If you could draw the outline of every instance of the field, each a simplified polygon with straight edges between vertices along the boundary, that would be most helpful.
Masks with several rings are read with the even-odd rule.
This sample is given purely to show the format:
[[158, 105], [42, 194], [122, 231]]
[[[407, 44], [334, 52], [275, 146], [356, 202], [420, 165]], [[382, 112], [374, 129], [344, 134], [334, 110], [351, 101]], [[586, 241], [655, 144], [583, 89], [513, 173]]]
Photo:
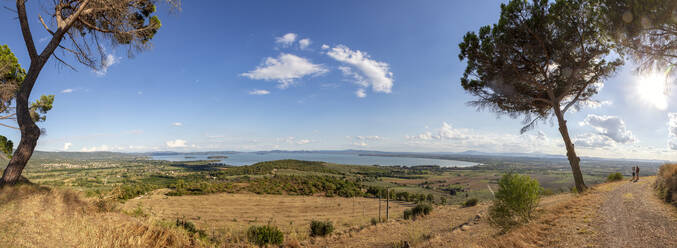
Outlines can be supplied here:
[[[314, 238], [309, 238], [309, 224], [311, 220], [332, 221], [338, 235], [374, 229], [370, 220], [378, 216], [378, 196], [385, 198], [387, 188], [391, 199], [391, 219], [398, 223], [391, 226], [400, 240], [412, 240], [428, 235], [430, 231], [420, 222], [410, 225], [400, 224], [411, 222], [402, 220], [402, 212], [418, 203], [434, 204], [435, 208], [450, 210], [434, 214], [453, 222], [462, 222], [475, 215], [475, 210], [459, 208], [459, 204], [471, 198], [477, 198], [484, 207], [497, 189], [497, 180], [506, 172], [525, 174], [538, 180], [545, 195], [569, 192], [573, 184], [566, 160], [554, 158], [490, 157], [482, 156], [449, 158], [481, 163], [481, 165], [464, 168], [443, 168], [436, 166], [364, 166], [336, 164], [314, 161], [283, 160], [263, 162], [247, 166], [230, 166], [208, 161], [178, 162], [154, 161], [140, 155], [112, 153], [46, 153], [37, 152], [23, 174], [33, 183], [58, 189], [75, 190], [93, 202], [104, 200], [116, 202], [127, 217], [147, 223], [155, 221], [165, 226], [180, 227], [177, 220], [194, 224], [195, 229], [186, 229], [193, 233], [201, 233], [202, 241], [217, 246], [229, 244], [246, 244], [245, 231], [253, 225], [274, 225], [284, 233], [287, 240], [296, 240], [302, 243], [313, 242]], [[583, 176], [589, 186], [604, 182], [608, 173], [619, 172], [627, 176], [630, 166], [640, 163], [645, 175], [653, 174], [660, 163], [629, 161], [591, 160], [582, 161]], [[447, 230], [450, 224], [436, 221], [435, 230]], [[364, 244], [370, 244], [369, 237], [364, 237]], [[382, 206], [385, 218], [385, 202]]]
[[[337, 232], [356, 227], [370, 225], [371, 218], [377, 218], [379, 208], [377, 199], [358, 197], [349, 198], [313, 196], [298, 196], [243, 194], [230, 194], [222, 193], [198, 196], [197, 195], [169, 197], [161, 190], [126, 202], [123, 208], [129, 211], [133, 211], [140, 206], [149, 215], [168, 221], [175, 221], [178, 217], [193, 222], [198, 228], [219, 239], [230, 242], [236, 242], [244, 239], [247, 228], [252, 225], [273, 224], [282, 230], [289, 239], [306, 240], [309, 234], [309, 225], [312, 220], [332, 221]], [[414, 205], [410, 203], [390, 201], [390, 218], [401, 218], [403, 210]], [[382, 201], [382, 218], [385, 218], [386, 201]]]

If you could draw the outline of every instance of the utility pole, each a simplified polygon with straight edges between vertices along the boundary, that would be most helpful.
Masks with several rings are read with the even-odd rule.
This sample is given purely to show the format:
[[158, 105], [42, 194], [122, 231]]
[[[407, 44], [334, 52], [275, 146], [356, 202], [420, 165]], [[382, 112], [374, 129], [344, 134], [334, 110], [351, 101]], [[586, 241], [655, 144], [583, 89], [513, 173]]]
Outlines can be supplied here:
[[389, 196], [390, 196], [389, 192], [389, 188], [387, 188], [387, 195], [386, 200], [387, 198], [386, 205], [386, 220], [389, 221]]

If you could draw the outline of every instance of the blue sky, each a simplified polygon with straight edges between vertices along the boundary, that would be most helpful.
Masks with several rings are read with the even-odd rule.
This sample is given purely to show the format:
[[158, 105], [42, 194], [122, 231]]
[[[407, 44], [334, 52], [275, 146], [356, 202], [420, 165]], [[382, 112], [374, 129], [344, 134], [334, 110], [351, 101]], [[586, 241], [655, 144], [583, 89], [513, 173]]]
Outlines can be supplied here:
[[[54, 108], [41, 125], [47, 133], [39, 139], [38, 149], [53, 151], [87, 151], [104, 150], [128, 152], [166, 150], [187, 151], [220, 150], [268, 150], [363, 149], [393, 151], [444, 152], [464, 151], [565, 153], [559, 132], [550, 122], [540, 123], [535, 130], [520, 136], [521, 121], [474, 109], [465, 104], [473, 98], [460, 87], [460, 78], [466, 64], [458, 59], [458, 44], [465, 33], [497, 21], [500, 1], [427, 1], [423, 4], [412, 1], [215, 1], [208, 3], [184, 0], [181, 13], [171, 14], [161, 8], [159, 13], [164, 26], [154, 38], [152, 49], [128, 59], [125, 47], [111, 47], [107, 70], [97, 72], [80, 65], [73, 71], [52, 61], [43, 70], [32, 95], [56, 94]], [[632, 70], [633, 65], [627, 65], [607, 82], [596, 99], [602, 103], [566, 115], [579, 155], [621, 158], [677, 159], [677, 118], [674, 97], [654, 92]], [[0, 44], [8, 44], [24, 66], [29, 60], [14, 13], [3, 9], [0, 13]], [[37, 45], [43, 47], [48, 36], [40, 26], [36, 15], [42, 12], [38, 1], [29, 1], [29, 17]], [[18, 131], [6, 129], [1, 133], [18, 142]]]

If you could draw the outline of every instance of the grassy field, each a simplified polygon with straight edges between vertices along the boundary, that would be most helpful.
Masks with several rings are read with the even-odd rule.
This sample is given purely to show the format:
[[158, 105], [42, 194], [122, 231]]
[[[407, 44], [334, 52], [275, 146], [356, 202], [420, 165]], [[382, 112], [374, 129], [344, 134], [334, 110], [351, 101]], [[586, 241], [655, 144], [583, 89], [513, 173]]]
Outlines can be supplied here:
[[[304, 242], [313, 241], [308, 237], [310, 220], [332, 221], [337, 234], [372, 228], [370, 220], [378, 216], [378, 195], [385, 197], [385, 189], [390, 188], [391, 199], [400, 199], [391, 203], [391, 219], [400, 223], [403, 210], [419, 202], [432, 203], [436, 209], [447, 209], [443, 216], [459, 221], [473, 213], [457, 206], [468, 199], [477, 197], [482, 203], [492, 199], [491, 190], [497, 191], [497, 180], [505, 173], [510, 171], [528, 175], [538, 180], [545, 194], [568, 192], [573, 184], [570, 170], [560, 161], [537, 160], [532, 158], [474, 159], [482, 165], [465, 168], [442, 168], [434, 166], [363, 166], [292, 160], [269, 161], [247, 166], [229, 166], [207, 161], [180, 162], [154, 161], [142, 157], [116, 153], [88, 154], [39, 153], [29, 164], [24, 173], [31, 182], [59, 190], [74, 190], [87, 197], [87, 201], [110, 200], [120, 204], [122, 211], [114, 218], [139, 219], [141, 226], [148, 226], [149, 220], [174, 228], [177, 219], [194, 223], [197, 229], [204, 231], [203, 241], [218, 246], [230, 244], [244, 244], [245, 232], [250, 226], [270, 224], [279, 227], [288, 239]], [[585, 181], [589, 186], [603, 182], [608, 174], [614, 172], [626, 173], [631, 163], [617, 163], [609, 161], [593, 161], [582, 164]], [[425, 234], [425, 228], [419, 223], [413, 226], [402, 226], [398, 233], [400, 239], [411, 239]], [[642, 173], [654, 173], [657, 166], [646, 164]], [[455, 217], [457, 213], [465, 213], [461, 219]]]
[[[163, 190], [158, 190], [150, 194], [127, 201], [122, 208], [130, 212], [140, 207], [145, 213], [166, 221], [174, 221], [178, 218], [193, 222], [200, 229], [205, 231], [211, 236], [223, 242], [236, 243], [244, 239], [247, 228], [253, 225], [260, 225], [271, 224], [278, 227], [289, 238], [299, 240], [307, 240], [309, 233], [309, 225], [312, 220], [331, 221], [338, 232], [355, 227], [370, 225], [371, 218], [377, 218], [379, 208], [377, 199], [358, 197], [351, 198], [311, 196], [266, 195], [248, 194], [228, 194], [224, 193], [205, 195], [192, 195], [171, 197], [165, 196]], [[392, 219], [401, 218], [404, 209], [412, 207], [413, 203], [390, 201], [390, 215]], [[382, 217], [385, 218], [385, 201], [382, 201]]]

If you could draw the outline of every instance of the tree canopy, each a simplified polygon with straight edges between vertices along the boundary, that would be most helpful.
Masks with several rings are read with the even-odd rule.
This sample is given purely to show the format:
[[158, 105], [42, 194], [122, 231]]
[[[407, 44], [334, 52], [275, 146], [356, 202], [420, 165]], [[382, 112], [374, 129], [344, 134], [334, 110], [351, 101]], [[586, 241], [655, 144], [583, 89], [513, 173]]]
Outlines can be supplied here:
[[467, 92], [479, 98], [469, 104], [482, 108], [487, 108], [499, 114], [507, 115], [513, 118], [524, 117], [525, 126], [521, 129], [522, 133], [532, 128], [538, 120], [546, 120], [553, 116], [557, 118], [567, 151], [578, 189], [582, 191], [585, 187], [580, 173], [579, 162], [569, 136], [564, 115], [572, 107], [576, 108], [581, 102], [588, 101], [597, 93], [604, 80], [611, 75], [622, 62], [619, 58], [608, 60], [614, 44], [604, 39], [604, 31], [597, 23], [598, 11], [584, 0], [559, 1], [535, 0], [531, 2], [520, 0], [514, 0], [506, 4], [502, 4], [500, 18], [497, 24], [481, 27], [478, 33], [468, 32], [459, 45], [460, 50], [459, 59], [467, 61], [467, 67], [461, 79], [461, 85]]
[[640, 70], [668, 70], [677, 64], [677, 1], [673, 0], [599, 0], [595, 2], [598, 6], [601, 14], [599, 24], [605, 27], [609, 34], [609, 38], [616, 42], [618, 50], [621, 54], [630, 56], [638, 65]]
[[[128, 47], [128, 55], [132, 56], [137, 52], [150, 48], [150, 41], [162, 26], [160, 20], [155, 14], [159, 0], [58, 0], [48, 1], [43, 7], [46, 11], [47, 22], [42, 15], [37, 15], [41, 25], [52, 37], [42, 51], [38, 52], [35, 45], [26, 8], [26, 0], [16, 0], [16, 11], [23, 38], [31, 61], [28, 70], [19, 82], [15, 97], [15, 116], [21, 132], [21, 139], [13, 155], [0, 180], [0, 185], [17, 183], [26, 164], [31, 157], [41, 133], [35, 122], [45, 120], [44, 114], [52, 108], [54, 96], [43, 96], [33, 103], [29, 102], [31, 92], [44, 65], [52, 57], [71, 68], [76, 68], [57, 56], [54, 51], [60, 50], [62, 55], [72, 56], [81, 64], [94, 69], [104, 68], [108, 62], [106, 48], [123, 45]], [[178, 0], [165, 0], [172, 7], [178, 9], [179, 5]]]

